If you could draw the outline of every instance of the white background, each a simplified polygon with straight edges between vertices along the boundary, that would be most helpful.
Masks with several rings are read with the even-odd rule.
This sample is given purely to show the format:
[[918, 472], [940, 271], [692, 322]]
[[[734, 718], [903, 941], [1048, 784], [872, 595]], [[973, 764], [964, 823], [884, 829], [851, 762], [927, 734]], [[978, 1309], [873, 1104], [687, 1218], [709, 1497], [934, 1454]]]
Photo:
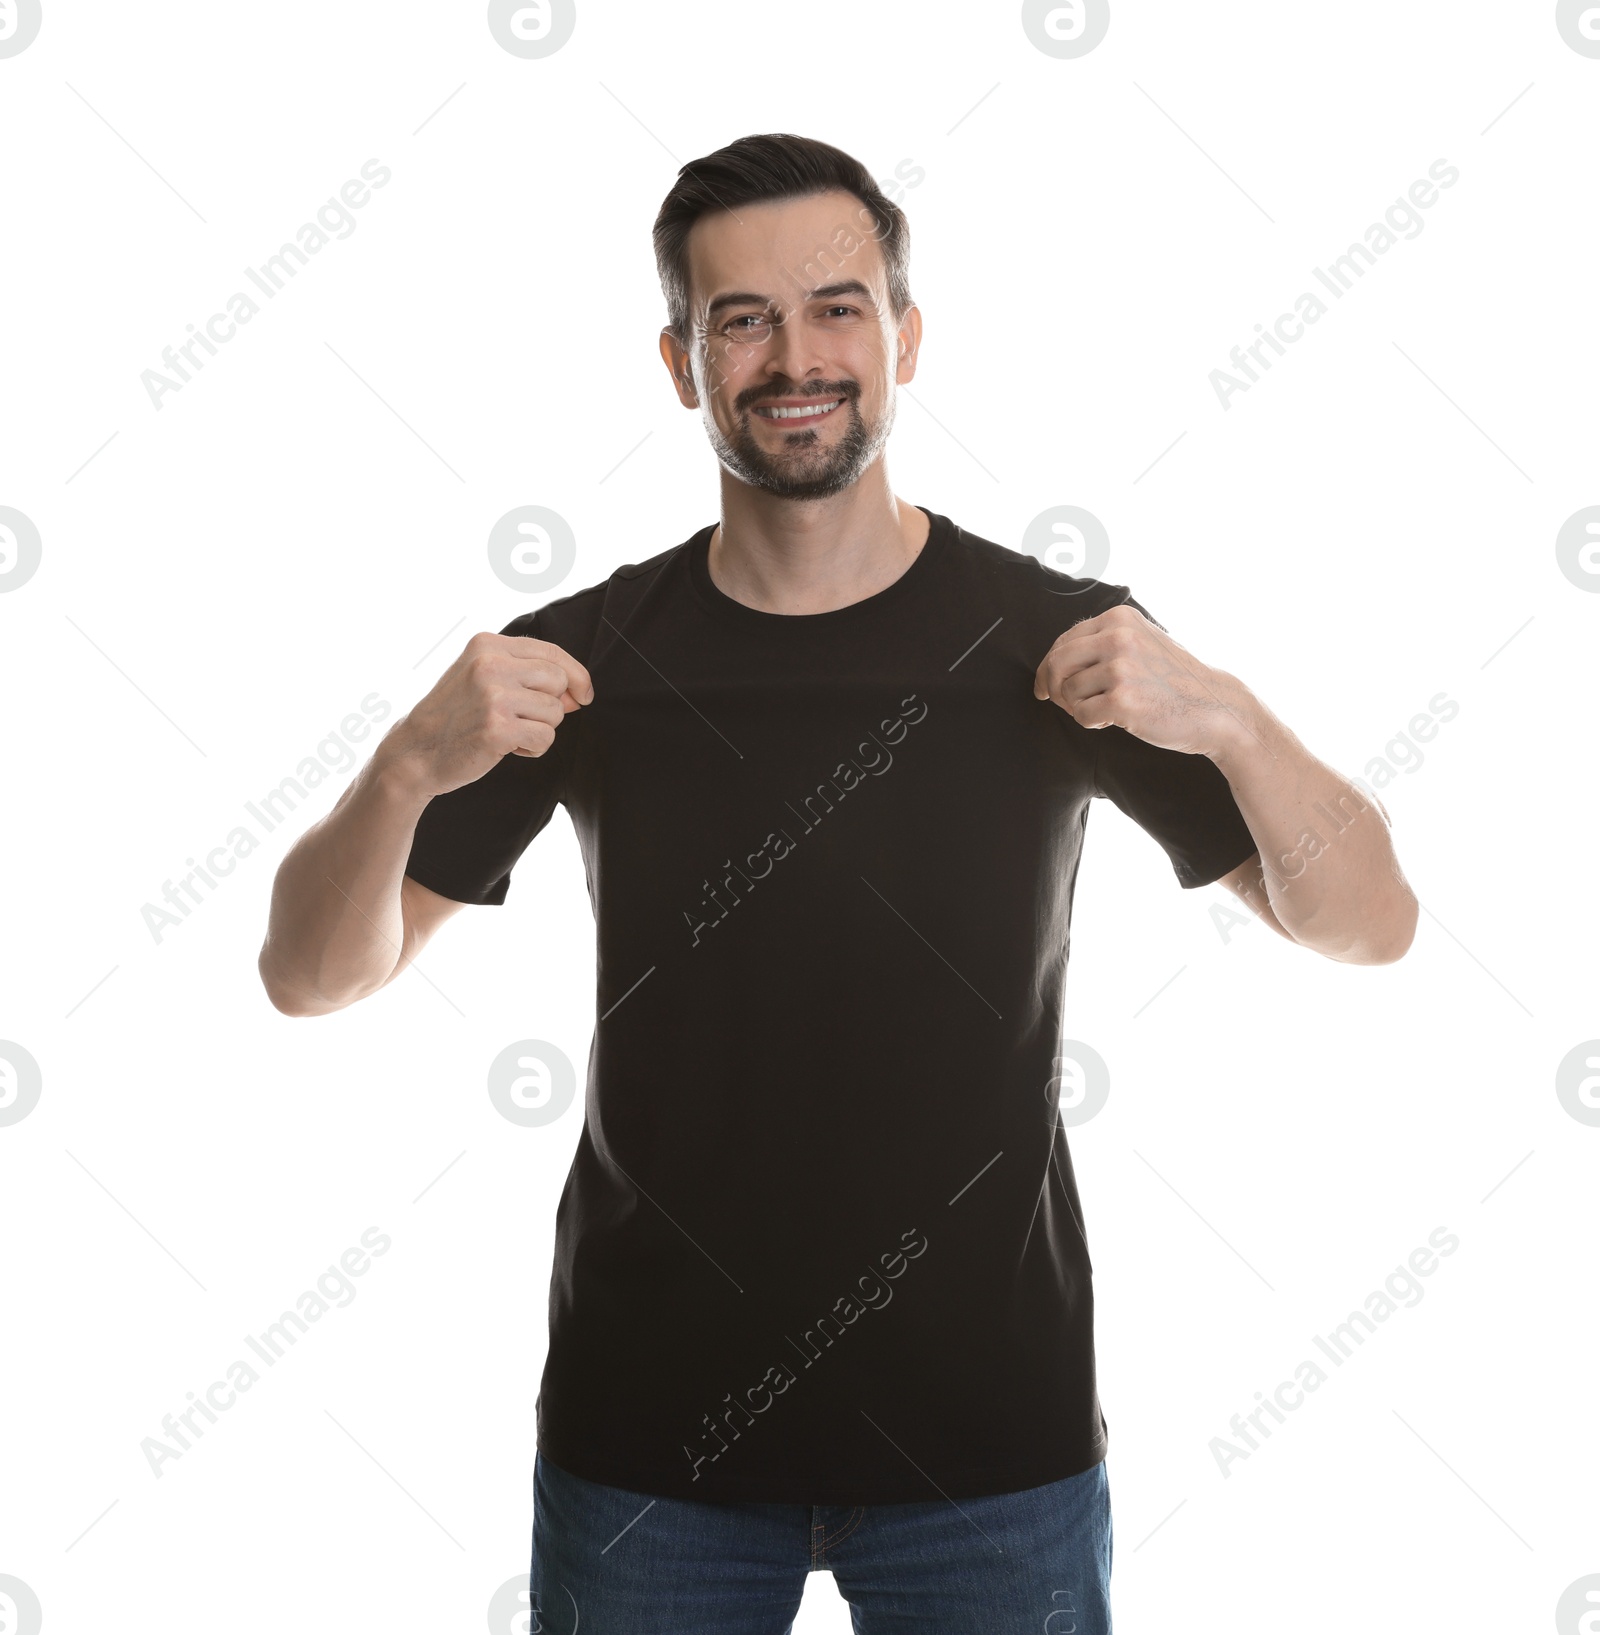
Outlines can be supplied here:
[[[487, 1063], [513, 1039], [554, 1041], [583, 1073], [593, 1015], [593, 928], [575, 836], [562, 812], [521, 861], [506, 907], [461, 913], [406, 978], [344, 1014], [291, 1021], [270, 1008], [254, 970], [276, 860], [349, 779], [337, 773], [159, 943], [141, 912], [374, 693], [399, 717], [474, 632], [670, 547], [716, 516], [716, 463], [662, 368], [650, 223], [680, 164], [753, 131], [790, 130], [835, 142], [888, 181], [903, 162], [924, 348], [889, 451], [895, 492], [1008, 546], [1050, 505], [1085, 506], [1110, 532], [1110, 568], [1199, 658], [1238, 674], [1331, 766], [1361, 776], [1441, 691], [1460, 709], [1382, 793], [1423, 917], [1411, 953], [1390, 967], [1341, 967], [1253, 925], [1219, 930], [1222, 887], [1180, 892], [1158, 847], [1106, 802], [1096, 803], [1076, 902], [1067, 1029], [1110, 1063], [1110, 1104], [1071, 1137], [1093, 1247], [1122, 1630], [1547, 1629], [1564, 1588], [1600, 1568], [1593, 1200], [1600, 1136], [1557, 1100], [1556, 1064], [1600, 1029], [1592, 948], [1596, 597], [1558, 571], [1556, 530], [1596, 502], [1594, 136], [1600, 65], [1563, 42], [1550, 5], [1116, 4], [1104, 43], [1071, 61], [1035, 49], [1014, 7], [581, 4], [570, 42], [538, 61], [500, 49], [479, 5], [46, 5], [38, 40], [0, 65], [0, 499], [39, 528], [42, 566], [0, 605], [6, 875], [0, 1030], [41, 1064], [40, 1104], [0, 1133], [4, 1426], [0, 1570], [31, 1585], [51, 1630], [473, 1629], [528, 1558], [534, 1430], [555, 1204], [579, 1133], [581, 1102], [544, 1129], [509, 1124], [485, 1094]], [[394, 1244], [308, 1337], [158, 1479], [140, 1447], [373, 1225]], [[1209, 1446], [1441, 1225], [1461, 1247], [1328, 1383], [1225, 1478]], [[139, 380], [373, 157], [393, 178], [289, 286], [157, 411]], [[1461, 179], [1262, 380], [1223, 409], [1207, 379], [1442, 158]], [[574, 527], [579, 560], [560, 590], [519, 596], [488, 570], [488, 528], [520, 504], [548, 505]], [[815, 1574], [796, 1629], [846, 1631], [848, 1608]]]

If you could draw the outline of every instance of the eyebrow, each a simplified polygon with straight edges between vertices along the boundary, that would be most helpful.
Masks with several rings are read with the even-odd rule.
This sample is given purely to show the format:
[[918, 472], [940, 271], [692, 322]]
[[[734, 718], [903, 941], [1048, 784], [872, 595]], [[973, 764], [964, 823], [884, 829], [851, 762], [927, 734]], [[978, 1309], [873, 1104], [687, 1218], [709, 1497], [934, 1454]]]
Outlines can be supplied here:
[[[803, 300], [830, 299], [846, 295], [859, 296], [871, 302], [875, 299], [870, 288], [860, 281], [851, 279], [817, 287], [805, 293]], [[712, 299], [707, 308], [707, 319], [711, 318], [730, 306], [753, 305], [764, 307], [773, 303], [775, 298], [751, 292], [730, 292], [721, 294]]]

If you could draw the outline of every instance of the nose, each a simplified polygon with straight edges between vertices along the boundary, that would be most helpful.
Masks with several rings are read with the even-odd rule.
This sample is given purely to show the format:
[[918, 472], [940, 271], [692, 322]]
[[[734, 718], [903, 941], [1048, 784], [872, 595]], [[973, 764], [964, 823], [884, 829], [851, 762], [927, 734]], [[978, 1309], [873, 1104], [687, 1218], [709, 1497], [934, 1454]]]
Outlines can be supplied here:
[[803, 313], [797, 311], [789, 314], [783, 322], [773, 325], [768, 343], [765, 370], [769, 375], [779, 375], [799, 385], [810, 375], [823, 373], [825, 361], [814, 326], [807, 323]]

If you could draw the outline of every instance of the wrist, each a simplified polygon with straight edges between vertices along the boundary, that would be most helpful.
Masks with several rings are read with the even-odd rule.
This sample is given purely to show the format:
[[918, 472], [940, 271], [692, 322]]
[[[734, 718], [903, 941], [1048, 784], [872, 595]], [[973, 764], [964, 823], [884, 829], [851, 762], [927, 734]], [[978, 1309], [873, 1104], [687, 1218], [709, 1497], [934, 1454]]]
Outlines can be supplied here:
[[377, 744], [368, 766], [370, 783], [375, 793], [387, 803], [420, 813], [436, 793], [427, 783], [420, 760], [409, 748], [402, 731], [404, 724], [403, 719]]
[[1213, 671], [1213, 690], [1221, 705], [1214, 714], [1214, 739], [1202, 751], [1229, 777], [1258, 760], [1276, 758], [1273, 742], [1275, 721], [1244, 684], [1225, 672]]

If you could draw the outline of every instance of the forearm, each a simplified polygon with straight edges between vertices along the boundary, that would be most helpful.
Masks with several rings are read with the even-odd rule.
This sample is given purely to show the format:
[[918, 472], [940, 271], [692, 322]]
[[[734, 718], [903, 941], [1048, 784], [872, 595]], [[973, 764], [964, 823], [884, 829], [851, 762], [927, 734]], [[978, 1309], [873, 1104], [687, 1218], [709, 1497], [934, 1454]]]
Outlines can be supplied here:
[[1263, 887], [1276, 919], [1294, 940], [1331, 958], [1352, 963], [1385, 963], [1400, 958], [1411, 944], [1419, 907], [1400, 869], [1385, 816], [1376, 801], [1307, 750], [1294, 733], [1234, 677], [1223, 675], [1226, 727], [1216, 747], [1207, 752], [1226, 777], [1260, 853]]
[[402, 958], [404, 930], [400, 891], [417, 821], [428, 800], [407, 780], [402, 764], [380, 746], [326, 815], [310, 827], [285, 856], [274, 881], [267, 934], [258, 965], [271, 1002], [288, 1015], [317, 1015], [340, 1009], [383, 986]]

